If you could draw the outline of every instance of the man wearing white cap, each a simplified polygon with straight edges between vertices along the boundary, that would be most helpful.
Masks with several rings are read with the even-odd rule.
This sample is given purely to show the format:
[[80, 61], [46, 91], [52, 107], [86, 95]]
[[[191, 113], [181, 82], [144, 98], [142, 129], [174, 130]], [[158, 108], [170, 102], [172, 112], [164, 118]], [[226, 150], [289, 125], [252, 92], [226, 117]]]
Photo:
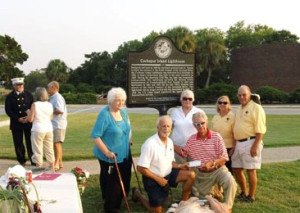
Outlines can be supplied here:
[[12, 132], [13, 140], [18, 162], [25, 167], [26, 160], [25, 153], [25, 147], [23, 143], [23, 133], [25, 137], [27, 153], [32, 165], [34, 165], [31, 159], [33, 154], [32, 150], [30, 136], [31, 138], [31, 130], [32, 124], [27, 122], [26, 116], [27, 118], [26, 110], [30, 109], [33, 102], [33, 95], [29, 92], [24, 90], [24, 78], [20, 77], [11, 79], [14, 90], [6, 96], [5, 105], [5, 109], [6, 113], [10, 118], [10, 129]]

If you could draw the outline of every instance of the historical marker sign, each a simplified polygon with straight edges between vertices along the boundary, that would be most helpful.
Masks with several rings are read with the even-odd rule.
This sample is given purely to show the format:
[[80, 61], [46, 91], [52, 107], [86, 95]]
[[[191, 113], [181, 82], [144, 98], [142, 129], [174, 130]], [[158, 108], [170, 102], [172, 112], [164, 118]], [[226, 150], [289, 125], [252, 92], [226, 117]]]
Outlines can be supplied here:
[[179, 100], [181, 92], [186, 89], [189, 89], [196, 92], [195, 58], [195, 53], [186, 53], [182, 52], [176, 48], [171, 40], [168, 37], [160, 36], [155, 38], [151, 45], [147, 50], [139, 52], [129, 52], [128, 63], [128, 95], [127, 106], [132, 107], [153, 107], [159, 109], [160, 111], [175, 106], [180, 104]]

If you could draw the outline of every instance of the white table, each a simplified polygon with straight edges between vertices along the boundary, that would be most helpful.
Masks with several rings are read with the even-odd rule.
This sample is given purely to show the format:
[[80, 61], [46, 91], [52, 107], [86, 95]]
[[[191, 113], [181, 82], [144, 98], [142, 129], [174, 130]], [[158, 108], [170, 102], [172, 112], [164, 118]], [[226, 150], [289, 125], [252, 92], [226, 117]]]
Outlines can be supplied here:
[[[68, 213], [83, 213], [80, 195], [77, 186], [76, 177], [71, 173], [60, 173], [60, 176], [53, 180], [32, 180], [35, 186], [39, 195], [41, 205], [41, 209], [43, 213], [65, 212]], [[30, 200], [36, 200], [36, 195], [34, 189], [32, 188], [29, 193], [28, 196]], [[36, 175], [33, 175], [33, 179]]]

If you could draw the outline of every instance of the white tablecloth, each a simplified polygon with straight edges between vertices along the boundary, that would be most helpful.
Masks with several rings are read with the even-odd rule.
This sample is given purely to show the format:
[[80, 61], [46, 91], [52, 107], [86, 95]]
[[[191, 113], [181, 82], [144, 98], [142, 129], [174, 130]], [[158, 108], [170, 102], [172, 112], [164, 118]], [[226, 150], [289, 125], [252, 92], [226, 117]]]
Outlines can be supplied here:
[[[54, 180], [32, 180], [35, 186], [39, 195], [41, 202], [41, 209], [43, 213], [53, 213], [57, 212], [76, 213], [83, 213], [80, 195], [77, 186], [76, 177], [71, 173], [61, 173], [61, 175]], [[27, 197], [32, 200], [36, 200], [36, 196], [33, 187]], [[34, 178], [37, 175], [33, 175]]]

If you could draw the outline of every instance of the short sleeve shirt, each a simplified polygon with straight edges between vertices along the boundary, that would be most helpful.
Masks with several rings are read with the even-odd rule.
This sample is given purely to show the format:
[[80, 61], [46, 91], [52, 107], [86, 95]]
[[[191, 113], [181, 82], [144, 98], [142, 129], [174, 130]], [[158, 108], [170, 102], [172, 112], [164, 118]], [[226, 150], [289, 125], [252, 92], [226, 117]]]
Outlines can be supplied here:
[[193, 106], [189, 113], [185, 116], [184, 111], [183, 113], [182, 107], [174, 109], [171, 113], [170, 116], [173, 122], [174, 127], [172, 133], [171, 138], [175, 145], [182, 147], [186, 144], [186, 142], [191, 135], [196, 133], [197, 131], [193, 125], [192, 120], [192, 115], [197, 112], [204, 112], [203, 110]]
[[53, 105], [54, 111], [59, 111], [64, 113], [62, 114], [54, 114], [52, 119], [53, 129], [66, 129], [67, 125], [67, 112], [65, 100], [61, 94], [57, 92], [50, 97], [50, 103]]
[[171, 173], [172, 167], [172, 163], [174, 160], [174, 149], [172, 140], [169, 137], [166, 145], [161, 141], [157, 133], [156, 134], [147, 139], [141, 148], [141, 154], [138, 161], [137, 165], [148, 169], [155, 174], [161, 177], [164, 177]]
[[[125, 110], [121, 108], [122, 121], [119, 122], [114, 120], [110, 113], [108, 105], [102, 109], [102, 110], [99, 114], [95, 124], [92, 131], [91, 135], [93, 139], [100, 138], [110, 151], [115, 153], [117, 158], [117, 162], [120, 163], [122, 162], [130, 156], [130, 147], [129, 140], [130, 136], [131, 128], [127, 114]], [[93, 151], [94, 155], [99, 159], [108, 162], [114, 162], [107, 158], [95, 144]]]
[[243, 107], [240, 105], [237, 110], [236, 115], [234, 129], [234, 139], [239, 140], [253, 136], [255, 136], [257, 132], [258, 133], [265, 134], [266, 130], [266, 118], [265, 113], [261, 105], [258, 104], [251, 100], [247, 105]]
[[233, 130], [235, 120], [235, 116], [232, 111], [229, 111], [226, 116], [221, 117], [219, 113], [215, 115], [214, 116], [212, 120], [212, 130], [218, 132], [222, 137], [224, 141], [226, 148], [231, 148], [233, 144], [234, 141]]
[[203, 139], [199, 137], [199, 134], [197, 133], [191, 136], [188, 140], [186, 144], [182, 149], [181, 147], [181, 153], [183, 157], [188, 157], [188, 156], [193, 160], [200, 160], [201, 162], [201, 168], [207, 162], [217, 159], [222, 158], [226, 159], [228, 162], [228, 156], [226, 148], [222, 138], [219, 133], [212, 131], [211, 132], [208, 128], [207, 137]]

